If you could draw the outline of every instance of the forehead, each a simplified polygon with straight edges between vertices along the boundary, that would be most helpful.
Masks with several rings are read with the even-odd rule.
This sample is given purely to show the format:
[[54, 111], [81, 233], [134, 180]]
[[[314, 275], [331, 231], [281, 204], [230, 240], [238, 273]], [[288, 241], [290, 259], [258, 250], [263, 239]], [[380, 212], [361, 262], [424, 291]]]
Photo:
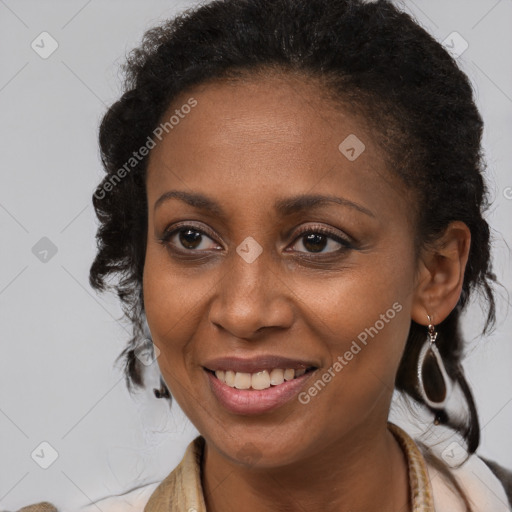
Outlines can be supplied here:
[[[175, 115], [174, 124], [151, 151], [147, 176], [148, 199], [150, 203], [157, 200], [156, 194], [167, 188], [175, 188], [212, 191], [226, 203], [240, 201], [247, 206], [251, 202], [262, 205], [286, 194], [321, 193], [342, 192], [350, 197], [365, 196], [368, 202], [391, 204], [390, 197], [395, 196], [403, 202], [403, 194], [396, 192], [402, 185], [387, 169], [385, 154], [376, 143], [364, 118], [356, 115], [349, 105], [344, 107], [330, 99], [328, 93], [318, 81], [278, 75], [246, 80], [216, 81], [197, 86], [177, 96], [163, 118], [163, 122]], [[192, 101], [197, 102], [192, 109], [182, 107]]]

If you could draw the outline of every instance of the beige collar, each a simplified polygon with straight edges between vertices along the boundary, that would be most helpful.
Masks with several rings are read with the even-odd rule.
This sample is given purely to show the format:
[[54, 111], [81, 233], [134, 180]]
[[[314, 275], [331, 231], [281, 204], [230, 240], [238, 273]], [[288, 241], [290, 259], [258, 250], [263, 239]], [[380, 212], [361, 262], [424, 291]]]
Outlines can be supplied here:
[[[200, 470], [205, 441], [202, 436], [197, 436], [188, 446], [184, 456], [179, 464], [157, 487], [144, 508], [144, 512], [207, 512], [201, 482]], [[388, 427], [399, 443], [407, 459], [412, 507], [413, 512], [435, 512], [431, 488], [426, 464], [419, 449], [411, 437], [400, 428], [392, 423], [388, 423]]]
[[412, 512], [435, 512], [431, 485], [426, 463], [421, 452], [415, 442], [408, 434], [395, 424], [388, 422], [388, 428], [394, 435], [401, 447], [405, 455], [407, 460], [409, 480], [409, 485], [412, 507]]

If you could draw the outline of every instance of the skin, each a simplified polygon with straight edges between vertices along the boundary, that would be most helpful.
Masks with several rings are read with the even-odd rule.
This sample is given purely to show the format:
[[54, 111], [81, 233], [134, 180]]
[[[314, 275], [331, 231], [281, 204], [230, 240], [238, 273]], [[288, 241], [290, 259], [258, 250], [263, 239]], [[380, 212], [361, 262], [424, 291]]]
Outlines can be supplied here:
[[[158, 362], [162, 375], [177, 402], [207, 442], [202, 467], [203, 488], [208, 512], [259, 511], [411, 511], [406, 461], [387, 424], [395, 376], [405, 346], [411, 319], [426, 326], [428, 313], [439, 324], [455, 306], [460, 295], [470, 240], [469, 229], [459, 221], [451, 224], [438, 244], [415, 254], [413, 196], [387, 168], [383, 151], [375, 142], [366, 121], [326, 99], [319, 84], [289, 75], [268, 75], [234, 82], [216, 81], [200, 85], [177, 97], [169, 109], [169, 115], [193, 96], [198, 105], [151, 150], [147, 171], [148, 235], [143, 281], [144, 305], [154, 343], [161, 351]], [[202, 366], [207, 359], [229, 355], [248, 357], [269, 353], [314, 361], [319, 368], [304, 385], [305, 391], [347, 351], [360, 332], [373, 325], [397, 302], [403, 307], [333, 379], [306, 405], [294, 399], [276, 410], [249, 417], [228, 412], [216, 400]], [[274, 210], [274, 201], [301, 194], [328, 194], [349, 200], [372, 212], [367, 214], [353, 207], [333, 203], [284, 216]], [[160, 196], [170, 190], [202, 193], [217, 202], [225, 213], [225, 218], [173, 198], [154, 206]], [[183, 245], [177, 232], [165, 245], [160, 239], [184, 220], [207, 233], [192, 247]], [[320, 255], [298, 230], [321, 226], [352, 242], [348, 248], [328, 237], [317, 242]], [[354, 161], [349, 161], [337, 147], [351, 133], [365, 143], [365, 151]], [[250, 235], [264, 250], [254, 262], [248, 264], [235, 250]]]

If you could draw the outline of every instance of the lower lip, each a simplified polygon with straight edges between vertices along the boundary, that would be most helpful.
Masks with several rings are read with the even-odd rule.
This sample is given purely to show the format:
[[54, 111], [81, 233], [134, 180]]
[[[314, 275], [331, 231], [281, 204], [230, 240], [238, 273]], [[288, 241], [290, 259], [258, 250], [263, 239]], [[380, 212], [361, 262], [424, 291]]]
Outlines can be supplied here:
[[232, 413], [250, 415], [271, 411], [281, 406], [290, 401], [297, 395], [304, 384], [316, 370], [311, 371], [289, 381], [286, 381], [279, 385], [262, 390], [240, 390], [229, 386], [221, 381], [213, 374], [209, 371], [205, 371], [209, 380], [210, 386], [218, 401], [228, 410]]

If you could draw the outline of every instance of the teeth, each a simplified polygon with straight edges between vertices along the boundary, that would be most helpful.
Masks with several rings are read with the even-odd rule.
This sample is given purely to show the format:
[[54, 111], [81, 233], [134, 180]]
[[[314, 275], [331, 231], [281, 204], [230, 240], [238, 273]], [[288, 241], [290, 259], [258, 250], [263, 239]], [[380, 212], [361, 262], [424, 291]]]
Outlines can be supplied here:
[[261, 390], [269, 388], [271, 383], [269, 374], [267, 370], [262, 371], [251, 375], [251, 387], [257, 390]]
[[284, 372], [284, 378], [287, 382], [288, 381], [293, 379], [295, 375], [295, 370], [291, 369], [286, 369]]
[[[231, 387], [234, 387], [235, 385], [235, 372], [229, 370], [225, 372], [225, 377], [224, 382]], [[217, 374], [217, 372], [216, 371], [216, 375], [219, 379], [220, 378]]]
[[284, 381], [284, 370], [280, 369], [273, 369], [270, 374], [270, 383], [273, 385], [278, 385], [283, 383]]
[[235, 375], [234, 383], [234, 387], [238, 389], [249, 389], [251, 386], [251, 374], [249, 373], [242, 373], [236, 372]]
[[243, 390], [251, 388], [257, 390], [263, 390], [281, 384], [285, 381], [288, 381], [301, 376], [305, 374], [306, 370], [303, 368], [297, 370], [291, 369], [272, 369], [271, 371], [265, 370], [255, 373], [234, 372], [230, 370], [225, 371], [219, 370], [215, 371], [216, 377], [229, 386], [235, 388]]

